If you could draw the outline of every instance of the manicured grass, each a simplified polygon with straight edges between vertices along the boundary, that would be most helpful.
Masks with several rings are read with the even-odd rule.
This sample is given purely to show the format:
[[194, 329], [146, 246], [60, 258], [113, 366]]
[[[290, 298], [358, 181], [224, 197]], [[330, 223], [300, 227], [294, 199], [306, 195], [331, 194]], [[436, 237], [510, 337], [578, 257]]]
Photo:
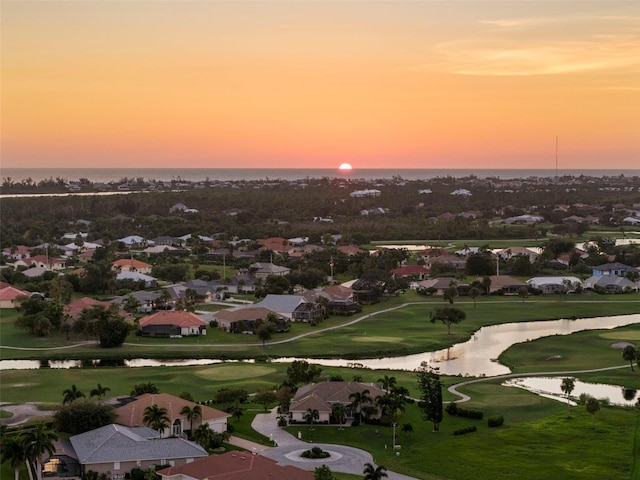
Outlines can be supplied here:
[[[485, 411], [485, 421], [445, 417], [439, 434], [432, 433], [430, 424], [423, 421], [416, 405], [409, 405], [397, 423], [411, 423], [416, 431], [405, 435], [398, 432], [397, 443], [402, 445], [399, 457], [390, 449], [392, 429], [365, 425], [340, 431], [333, 427], [316, 426], [312, 433], [303, 425], [290, 428], [301, 429], [305, 440], [353, 445], [371, 451], [377, 463], [390, 469], [427, 480], [437, 479], [476, 480], [503, 478], [531, 479], [552, 478], [589, 480], [612, 478], [630, 480], [639, 452], [637, 411], [618, 408], [602, 408], [593, 425], [583, 407], [573, 407], [568, 418], [565, 405], [515, 388], [502, 387], [499, 380], [489, 380], [460, 389], [473, 397], [466, 407]], [[392, 299], [374, 307], [376, 312], [411, 299], [422, 302], [396, 311], [373, 316], [357, 324], [278, 346], [246, 348], [254, 357], [265, 351], [272, 355], [353, 354], [370, 356], [399, 346], [389, 338], [398, 339], [403, 348], [424, 351], [464, 340], [481, 326], [512, 321], [635, 313], [640, 312], [640, 303], [636, 295], [612, 296], [585, 295], [530, 298], [523, 303], [518, 299], [492, 297], [479, 300], [476, 307], [468, 299], [458, 298], [455, 305], [467, 311], [467, 321], [453, 327], [453, 335], [447, 335], [445, 326], [428, 322], [428, 311], [443, 301], [411, 295]], [[220, 388], [243, 388], [251, 392], [278, 385], [285, 379], [287, 365], [275, 363], [226, 363], [201, 367], [107, 368], [61, 370], [49, 369], [2, 372], [1, 402], [22, 403], [26, 401], [61, 402], [63, 390], [73, 384], [86, 393], [98, 383], [111, 388], [109, 396], [127, 395], [136, 383], [151, 381], [162, 391], [177, 395], [187, 390], [197, 400], [211, 399]], [[620, 350], [611, 349], [611, 343], [640, 336], [640, 326], [629, 326], [613, 330], [584, 332], [567, 336], [550, 337], [514, 346], [505, 353], [505, 361], [521, 372], [591, 368], [623, 364]], [[385, 374], [396, 377], [400, 385], [406, 386], [414, 397], [418, 396], [415, 373], [322, 367], [324, 376], [341, 375], [346, 381], [359, 374], [366, 382], [375, 382]], [[640, 373], [625, 368], [585, 376], [638, 389]], [[251, 417], [262, 407], [249, 404], [240, 421], [230, 420], [238, 435], [260, 442], [268, 441], [250, 429]], [[161, 346], [128, 346], [113, 350], [121, 355], [141, 356], [141, 349], [150, 355], [167, 350], [171, 343]], [[190, 355], [224, 351], [197, 343], [196, 339], [196, 343], [186, 344]], [[505, 415], [505, 426], [495, 429], [486, 427], [486, 418], [493, 414]], [[453, 437], [453, 430], [476, 424], [478, 432]], [[8, 342], [4, 333], [13, 325], [2, 311], [2, 343]], [[461, 381], [461, 377], [443, 377], [446, 386]], [[24, 332], [13, 332], [14, 338], [26, 343]], [[89, 355], [103, 352], [95, 347], [85, 347]], [[345, 322], [351, 319], [338, 318], [324, 324]], [[548, 359], [556, 354], [562, 357], [553, 363]], [[445, 391], [444, 399], [449, 402], [453, 397]], [[29, 341], [37, 344], [40, 340], [29, 336]], [[345, 480], [359, 477], [338, 476]]]
[[[551, 336], [524, 343], [513, 345], [500, 356], [499, 360], [510, 368], [516, 373], [557, 370], [561, 371], [593, 369], [626, 364], [621, 355], [623, 350], [612, 348], [612, 343], [624, 341], [635, 342], [640, 335], [640, 325], [636, 324], [610, 330], [596, 330], [574, 333], [569, 341], [564, 336]], [[624, 370], [607, 372], [599, 375], [609, 377], [621, 375]]]
[[[573, 407], [568, 418], [565, 405], [547, 400], [555, 404], [559, 411], [543, 418], [523, 423], [511, 423], [507, 414], [504, 427], [493, 429], [487, 427], [486, 418], [492, 411], [486, 408], [484, 420], [471, 420], [445, 415], [439, 433], [433, 433], [430, 424], [423, 421], [416, 406], [410, 406], [398, 421], [399, 425], [410, 422], [416, 431], [406, 434], [400, 433], [400, 429], [396, 429], [396, 442], [401, 445], [399, 457], [391, 450], [393, 428], [363, 425], [338, 431], [335, 427], [315, 426], [312, 432], [308, 426], [294, 426], [287, 428], [294, 434], [301, 430], [303, 439], [312, 443], [342, 443], [366, 449], [372, 453], [376, 462], [392, 470], [423, 479], [489, 480], [499, 478], [516, 478], [526, 480], [538, 480], [542, 478], [560, 478], [570, 480], [631, 479], [633, 460], [638, 451], [633, 452], [633, 440], [636, 434], [638, 412], [616, 408], [603, 408], [597, 415], [594, 424], [583, 407]], [[471, 425], [477, 426], [477, 432], [455, 437], [453, 431]], [[501, 405], [492, 410], [505, 411]], [[528, 409], [529, 405], [522, 406], [513, 408]], [[533, 396], [525, 391], [523, 396]]]
[[[127, 345], [117, 349], [101, 349], [95, 345], [85, 345], [68, 349], [46, 350], [21, 350], [3, 349], [0, 354], [3, 359], [36, 358], [62, 359], [71, 358], [123, 358], [148, 357], [155, 358], [188, 357], [241, 358], [302, 356], [307, 357], [340, 357], [352, 359], [415, 353], [444, 348], [467, 339], [482, 326], [509, 322], [640, 313], [640, 295], [604, 296], [593, 294], [574, 296], [559, 295], [530, 298], [524, 302], [513, 297], [483, 297], [474, 304], [469, 298], [459, 297], [454, 305], [467, 313], [467, 319], [459, 325], [454, 325], [450, 336], [445, 326], [429, 322], [429, 311], [443, 304], [441, 299], [417, 296], [413, 291], [407, 294], [389, 299], [373, 306], [367, 306], [363, 314], [366, 318], [357, 323], [328, 331], [323, 329], [344, 325], [358, 317], [332, 317], [317, 326], [301, 323], [291, 324], [291, 332], [273, 335], [272, 343], [303, 334], [311, 335], [283, 344], [268, 344], [263, 348], [256, 336], [232, 334], [209, 328], [206, 337], [191, 337], [178, 339], [138, 337], [132, 334], [127, 340]], [[53, 334], [49, 337], [37, 338], [15, 329], [13, 322], [16, 312], [3, 310], [0, 323], [3, 345], [27, 348], [45, 348], [70, 346], [86, 339], [74, 335], [69, 342], [61, 334]], [[384, 310], [405, 304], [409, 304], [393, 311]]]

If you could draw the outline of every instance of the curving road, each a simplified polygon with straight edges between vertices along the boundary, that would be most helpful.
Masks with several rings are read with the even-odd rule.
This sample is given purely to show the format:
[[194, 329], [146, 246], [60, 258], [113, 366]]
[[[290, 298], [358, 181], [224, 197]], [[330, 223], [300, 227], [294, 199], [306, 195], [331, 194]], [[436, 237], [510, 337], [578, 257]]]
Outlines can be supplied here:
[[563, 376], [584, 373], [592, 373], [625, 368], [629, 368], [629, 363], [621, 366], [607, 367], [596, 369], [565, 371], [538, 372], [518, 373], [487, 377], [474, 378], [474, 379], [458, 383], [448, 387], [447, 390], [451, 393], [461, 398], [455, 401], [457, 403], [469, 401], [472, 397], [456, 390], [460, 387], [476, 383], [498, 379], [505, 379], [522, 377], [541, 376]]
[[[257, 414], [252, 423], [252, 428], [260, 433], [273, 440], [277, 446], [261, 450], [259, 454], [272, 459], [283, 465], [292, 465], [307, 470], [313, 470], [320, 465], [326, 465], [334, 472], [362, 475], [365, 463], [375, 464], [372, 455], [366, 451], [357, 448], [335, 444], [314, 443], [310, 440], [297, 438], [277, 426], [277, 417], [276, 408], [269, 413]], [[305, 451], [315, 446], [319, 447], [323, 450], [329, 452], [331, 456], [324, 459], [306, 459], [300, 456]], [[391, 480], [416, 480], [418, 479], [387, 470], [387, 478]], [[336, 428], [330, 427], [316, 426], [315, 428]]]

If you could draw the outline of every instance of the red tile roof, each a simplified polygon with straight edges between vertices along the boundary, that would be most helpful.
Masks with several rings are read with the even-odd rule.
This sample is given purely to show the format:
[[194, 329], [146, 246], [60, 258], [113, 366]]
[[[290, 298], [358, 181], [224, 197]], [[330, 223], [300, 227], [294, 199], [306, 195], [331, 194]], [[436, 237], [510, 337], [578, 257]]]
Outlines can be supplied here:
[[8, 285], [0, 290], [0, 301], [14, 300], [20, 296], [25, 296], [29, 297], [31, 292], [24, 291], [16, 288], [12, 286]]
[[68, 304], [64, 307], [64, 312], [76, 320], [79, 317], [84, 309], [89, 309], [95, 306], [102, 306], [108, 309], [111, 304], [107, 302], [96, 300], [89, 297], [83, 297], [72, 302]]
[[194, 313], [186, 311], [175, 311], [170, 310], [166, 311], [159, 311], [146, 317], [140, 319], [139, 323], [141, 327], [152, 325], [174, 325], [182, 328], [200, 326], [206, 325], [206, 322], [200, 317]]
[[[155, 404], [162, 408], [166, 408], [172, 423], [175, 419], [185, 416], [180, 413], [184, 406], [195, 407], [196, 403], [165, 393], [159, 394], [144, 394], [139, 396], [132, 402], [116, 409], [117, 416], [116, 423], [127, 426], [140, 426], [144, 425], [143, 419], [145, 407], [146, 408]], [[211, 407], [201, 405], [202, 414], [200, 419], [204, 422], [230, 417], [231, 415]]]
[[113, 266], [118, 267], [126, 267], [124, 266], [131, 267], [137, 269], [141, 269], [152, 268], [152, 265], [135, 259], [120, 259], [113, 262]]
[[173, 477], [174, 479], [217, 480], [272, 480], [276, 479], [287, 480], [314, 480], [314, 472], [300, 469], [294, 466], [281, 466], [271, 459], [258, 455], [239, 452], [228, 452], [221, 455], [213, 455], [182, 465], [163, 469], [156, 472], [162, 477]]
[[418, 275], [423, 275], [428, 273], [428, 270], [424, 266], [420, 265], [408, 265], [392, 270], [393, 275], [403, 276]]

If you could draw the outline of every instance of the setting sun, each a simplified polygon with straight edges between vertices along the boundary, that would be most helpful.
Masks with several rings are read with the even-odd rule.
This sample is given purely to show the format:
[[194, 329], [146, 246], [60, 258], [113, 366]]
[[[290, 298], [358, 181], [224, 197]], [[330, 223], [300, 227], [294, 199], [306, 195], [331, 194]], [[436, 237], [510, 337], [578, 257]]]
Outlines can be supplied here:
[[352, 166], [348, 163], [343, 163], [339, 166], [339, 170], [344, 171], [348, 171], [352, 170]]

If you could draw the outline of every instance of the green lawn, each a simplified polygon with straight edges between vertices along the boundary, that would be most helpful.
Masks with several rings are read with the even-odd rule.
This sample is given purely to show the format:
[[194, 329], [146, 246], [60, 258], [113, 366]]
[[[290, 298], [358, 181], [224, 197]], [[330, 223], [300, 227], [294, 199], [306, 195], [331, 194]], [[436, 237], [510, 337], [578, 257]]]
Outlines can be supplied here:
[[[462, 324], [452, 326], [452, 334], [448, 335], [445, 325], [431, 323], [427, 317], [432, 309], [443, 304], [441, 299], [417, 296], [413, 291], [407, 294], [389, 299], [373, 306], [368, 306], [363, 313], [367, 318], [355, 324], [328, 331], [323, 329], [343, 325], [359, 317], [331, 317], [317, 326], [301, 323], [292, 323], [290, 332], [274, 335], [272, 341], [281, 341], [303, 334], [312, 334], [289, 343], [261, 345], [256, 336], [231, 334], [209, 327], [206, 337], [193, 337], [177, 339], [138, 337], [132, 334], [127, 340], [128, 345], [118, 349], [101, 349], [94, 345], [77, 346], [70, 349], [42, 350], [36, 349], [56, 347], [69, 347], [87, 339], [74, 335], [68, 340], [62, 335], [53, 333], [50, 337], [39, 338], [15, 329], [13, 324], [17, 314], [11, 310], [0, 311], [0, 325], [3, 345], [27, 348], [32, 350], [16, 350], [4, 348], [0, 353], [2, 359], [39, 358], [58, 359], [65, 358], [154, 357], [159, 358], [182, 357], [246, 358], [299, 356], [359, 358], [416, 353], [444, 348], [467, 339], [482, 326], [509, 322], [640, 313], [640, 296], [635, 294], [614, 296], [588, 294], [576, 296], [559, 295], [532, 297], [523, 302], [515, 297], [483, 297], [474, 304], [469, 298], [459, 297], [454, 305], [467, 313], [467, 318]], [[405, 304], [409, 305], [392, 311], [382, 311]]]
[[[402, 445], [399, 457], [391, 449], [392, 429], [365, 425], [340, 431], [332, 427], [317, 426], [310, 432], [304, 425], [291, 427], [292, 431], [302, 430], [304, 439], [314, 442], [336, 442], [360, 447], [372, 452], [377, 463], [390, 469], [427, 480], [477, 480], [503, 478], [530, 480], [553, 478], [589, 480], [638, 478], [640, 438], [637, 410], [618, 408], [603, 408], [592, 422], [583, 407], [573, 407], [568, 418], [566, 406], [516, 388], [502, 387], [499, 380], [490, 379], [460, 389], [473, 397], [466, 407], [484, 410], [486, 420], [478, 421], [445, 416], [440, 433], [432, 433], [430, 424], [423, 421], [416, 405], [409, 405], [397, 423], [411, 423], [415, 431], [406, 435], [398, 432], [397, 443]], [[525, 300], [495, 297], [481, 299], [475, 307], [468, 299], [458, 298], [455, 304], [467, 312], [468, 318], [447, 336], [445, 325], [431, 323], [427, 320], [429, 309], [442, 304], [441, 300], [408, 295], [382, 303], [364, 312], [368, 314], [409, 300], [421, 302], [395, 311], [373, 316], [358, 324], [311, 336], [285, 345], [262, 347], [209, 347], [199, 342], [213, 343], [214, 335], [177, 343], [168, 340], [159, 348], [142, 339], [135, 345], [112, 350], [117, 355], [140, 356], [178, 352], [185, 348], [190, 356], [202, 355], [215, 356], [236, 348], [251, 355], [345, 355], [349, 354], [375, 356], [376, 352], [411, 350], [426, 351], [464, 340], [483, 325], [516, 321], [636, 313], [640, 311], [639, 297], [634, 295], [614, 296], [593, 295], [538, 297]], [[187, 390], [197, 400], [211, 399], [220, 388], [243, 388], [251, 392], [280, 385], [286, 376], [286, 364], [245, 362], [193, 367], [115, 368], [106, 367], [64, 370], [46, 369], [19, 371], [3, 371], [0, 401], [15, 403], [35, 401], [50, 405], [62, 401], [62, 391], [73, 384], [86, 393], [100, 383], [111, 388], [110, 396], [128, 395], [136, 383], [151, 381], [162, 391], [178, 395]], [[623, 364], [620, 351], [610, 347], [615, 341], [640, 341], [640, 326], [633, 325], [612, 330], [583, 332], [567, 336], [549, 337], [511, 347], [500, 358], [518, 372], [595, 368]], [[418, 396], [415, 373], [409, 372], [322, 367], [324, 379], [337, 374], [347, 381], [358, 375], [368, 382], [375, 382], [386, 374], [397, 378], [399, 384], [407, 387], [413, 397]], [[13, 329], [14, 312], [4, 310], [0, 323], [3, 344], [22, 346], [65, 345], [67, 340], [59, 338], [36, 339]], [[640, 372], [623, 369], [580, 375], [581, 379], [640, 388]], [[250, 428], [252, 416], [262, 409], [259, 405], [247, 404], [241, 420], [229, 419], [237, 435], [263, 443], [268, 441]], [[505, 417], [505, 425], [497, 429], [487, 428], [486, 417], [498, 413]], [[3, 358], [43, 356], [42, 352], [23, 352], [3, 350]], [[468, 425], [477, 425], [478, 432], [454, 437], [453, 431]], [[219, 333], [227, 342], [246, 341], [246, 337]], [[352, 319], [332, 318], [321, 326], [337, 325]], [[442, 377], [446, 386], [462, 381], [461, 377]], [[295, 323], [296, 332], [313, 331], [314, 327]], [[103, 354], [94, 346], [80, 350], [88, 355]], [[3, 464], [2, 478], [13, 473]], [[339, 475], [339, 480], [352, 480], [359, 477]], [[444, 401], [454, 398], [445, 390]], [[69, 359], [70, 350], [59, 354]]]

